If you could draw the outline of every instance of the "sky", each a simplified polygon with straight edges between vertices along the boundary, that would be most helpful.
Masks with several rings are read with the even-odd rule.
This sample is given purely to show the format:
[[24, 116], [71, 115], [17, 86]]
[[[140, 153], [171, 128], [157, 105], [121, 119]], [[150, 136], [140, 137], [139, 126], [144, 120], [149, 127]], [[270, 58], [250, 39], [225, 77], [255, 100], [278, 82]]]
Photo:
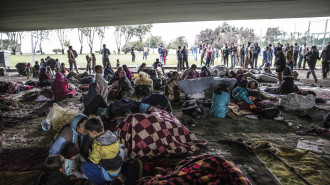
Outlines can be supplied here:
[[[252, 28], [254, 29], [257, 36], [264, 36], [268, 27], [279, 27], [281, 30], [289, 33], [294, 31], [303, 33], [308, 30], [309, 21], [311, 21], [310, 30], [311, 33], [324, 33], [325, 29], [325, 23], [330, 17], [318, 17], [316, 18], [307, 18], [285, 19], [271, 19], [249, 20], [241, 20], [219, 21], [190, 22], [164, 23], [153, 24], [153, 26], [150, 34], [153, 35], [161, 36], [166, 43], [168, 43], [179, 36], [185, 36], [189, 45], [194, 44], [196, 35], [202, 30], [208, 28], [214, 29], [224, 22], [237, 27]], [[49, 40], [44, 41], [42, 45], [44, 53], [52, 53], [52, 50], [56, 48], [61, 48], [56, 34], [54, 31], [49, 37]], [[114, 28], [110, 26], [110, 29], [106, 30], [104, 42], [111, 51], [116, 48], [113, 32], [114, 32]], [[69, 30], [67, 37], [74, 49], [79, 50], [80, 46], [78, 38], [77, 29]], [[23, 53], [31, 53], [31, 35], [29, 31], [23, 35], [22, 48]], [[98, 51], [101, 44], [99, 38], [95, 34], [94, 46], [93, 50]], [[85, 39], [82, 52], [87, 53], [90, 51]], [[327, 31], [330, 32], [330, 21], [327, 27]], [[3, 33], [1, 38], [5, 39], [6, 37]], [[138, 39], [133, 37], [132, 41]]]

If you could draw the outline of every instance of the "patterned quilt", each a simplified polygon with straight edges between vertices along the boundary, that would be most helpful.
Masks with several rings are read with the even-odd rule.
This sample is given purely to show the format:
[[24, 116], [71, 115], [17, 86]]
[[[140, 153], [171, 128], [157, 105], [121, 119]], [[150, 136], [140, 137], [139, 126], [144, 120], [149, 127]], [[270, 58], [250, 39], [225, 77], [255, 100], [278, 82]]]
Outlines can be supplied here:
[[145, 177], [139, 180], [138, 184], [157, 185], [155, 184], [162, 185], [185, 184], [193, 185], [191, 184], [207, 184], [211, 185], [216, 184], [221, 184], [244, 185], [251, 185], [250, 181], [245, 177], [240, 169], [231, 161], [222, 156], [212, 155], [208, 154], [204, 154], [198, 156], [188, 157], [180, 162], [178, 164], [174, 171], [166, 173], [160, 174], [153, 176]]
[[139, 113], [131, 115], [118, 126], [118, 135], [125, 146], [126, 153], [131, 159], [145, 156], [150, 157], [167, 154], [175, 154], [179, 155], [183, 153], [191, 153], [199, 150], [199, 146], [207, 144], [207, 141], [203, 140], [198, 140], [194, 134], [183, 125], [181, 123], [177, 118], [165, 111], [157, 108], [155, 108], [151, 114], [143, 114]]

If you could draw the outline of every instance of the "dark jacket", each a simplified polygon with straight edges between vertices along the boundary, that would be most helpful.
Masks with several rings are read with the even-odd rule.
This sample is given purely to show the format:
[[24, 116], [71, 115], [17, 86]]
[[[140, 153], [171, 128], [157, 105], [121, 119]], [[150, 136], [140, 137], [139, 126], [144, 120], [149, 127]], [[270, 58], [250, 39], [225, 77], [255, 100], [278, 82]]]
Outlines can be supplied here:
[[39, 185], [71, 185], [71, 183], [68, 176], [65, 175], [65, 174], [58, 171], [48, 171], [43, 174], [40, 180]]
[[255, 56], [259, 55], [259, 54], [261, 51], [259, 46], [253, 46], [253, 55]]
[[108, 80], [108, 79], [114, 75], [114, 71], [110, 68], [106, 67], [104, 69], [104, 78]]
[[47, 61], [47, 66], [50, 66], [51, 69], [54, 69], [55, 67], [56, 61], [55, 60], [51, 58], [52, 59], [49, 59], [48, 63]]
[[281, 53], [276, 57], [278, 57], [276, 63], [275, 61], [276, 72], [283, 72], [285, 68], [286, 64], [286, 60], [285, 59], [283, 51], [282, 53]]
[[315, 65], [318, 59], [320, 59], [319, 54], [319, 52], [317, 51], [314, 52], [310, 51], [306, 53], [304, 57], [308, 62], [309, 65]]
[[182, 59], [182, 55], [181, 50], [178, 49], [176, 52], [177, 58], [177, 60], [181, 60]]
[[328, 44], [322, 51], [321, 55], [322, 61], [326, 61], [330, 60], [330, 47]]
[[292, 77], [291, 76], [290, 76], [283, 77], [283, 80], [279, 87], [279, 92], [281, 95], [285, 94], [289, 94], [294, 92], [294, 82]]
[[229, 55], [229, 48], [228, 47], [224, 47], [223, 50], [223, 56], [226, 57]]
[[229, 49], [230, 54], [231, 56], [233, 51], [235, 56], [237, 52], [237, 48], [235, 46], [231, 46]]
[[183, 59], [187, 59], [188, 58], [188, 54], [186, 50], [182, 49], [181, 51], [182, 57]]

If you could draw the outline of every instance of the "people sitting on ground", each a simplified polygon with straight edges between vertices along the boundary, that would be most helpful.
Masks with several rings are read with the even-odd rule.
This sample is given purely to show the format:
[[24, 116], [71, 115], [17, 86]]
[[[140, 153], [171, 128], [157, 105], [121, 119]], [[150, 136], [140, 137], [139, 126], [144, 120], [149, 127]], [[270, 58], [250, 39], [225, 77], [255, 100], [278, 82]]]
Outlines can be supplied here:
[[149, 94], [153, 91], [153, 81], [148, 74], [144, 72], [140, 72], [137, 77], [134, 81], [135, 90], [135, 94], [139, 96], [145, 96]]
[[139, 73], [142, 71], [144, 71], [142, 70], [146, 68], [146, 63], [142, 63], [139, 67], [138, 71], [136, 72]]
[[114, 73], [114, 72], [111, 67], [110, 63], [107, 63], [106, 67], [104, 69], [104, 77], [103, 75], [104, 79], [106, 79], [108, 81], [113, 77]]
[[125, 151], [123, 145], [119, 143], [119, 139], [109, 130], [105, 131], [102, 121], [98, 118], [91, 118], [86, 123], [85, 127], [90, 137], [94, 139], [89, 157], [87, 162], [83, 163], [82, 170], [87, 177], [89, 181], [95, 184], [106, 184], [110, 181], [114, 181], [119, 175], [121, 171], [121, 167], [123, 163], [125, 155]]
[[65, 63], [61, 63], [60, 70], [60, 71], [65, 78], [66, 78], [66, 72], [70, 73], [68, 72], [71, 72], [65, 67]]
[[165, 88], [165, 92], [164, 94], [168, 97], [171, 102], [180, 102], [180, 101], [185, 99], [185, 96], [181, 91], [177, 83], [177, 80], [179, 80], [179, 76], [178, 72], [174, 71], [172, 74], [172, 77], [170, 81], [166, 84]]
[[66, 98], [70, 98], [74, 96], [76, 93], [76, 89], [69, 90], [68, 81], [67, 79], [63, 77], [62, 73], [56, 73], [54, 81], [52, 82], [52, 86], [51, 88], [53, 92], [55, 101], [56, 100], [61, 100]]
[[40, 179], [39, 185], [60, 185], [58, 184], [65, 185], [71, 185], [70, 178], [63, 173], [65, 169], [65, 164], [64, 166], [65, 161], [64, 157], [60, 155], [55, 155], [53, 156], [48, 156], [45, 162], [46, 171], [42, 176]]
[[38, 61], [35, 61], [35, 64], [33, 68], [33, 77], [39, 77], [40, 69], [40, 64], [39, 66]]
[[247, 89], [248, 81], [246, 80], [242, 80], [238, 85], [232, 92], [232, 96], [234, 97], [234, 101], [238, 106], [240, 110], [248, 110], [256, 108], [256, 106], [253, 101], [257, 100], [256, 99], [255, 97], [250, 96], [249, 98]]
[[193, 64], [190, 69], [187, 75], [184, 79], [194, 79], [199, 78], [199, 73], [195, 70], [197, 70], [197, 65]]
[[83, 96], [84, 110], [84, 112], [83, 113], [88, 116], [92, 114], [95, 115], [97, 114], [97, 109], [100, 108], [107, 108], [107, 104], [104, 99], [99, 93], [100, 91], [98, 87], [97, 87], [95, 83], [91, 83], [89, 86], [89, 89], [87, 94]]
[[208, 70], [206, 66], [203, 66], [201, 70], [200, 78], [201, 77], [206, 77], [211, 76], [211, 74], [209, 70]]
[[108, 87], [106, 82], [102, 76], [102, 66], [98, 65], [96, 65], [95, 68], [96, 75], [95, 82], [98, 87], [100, 91], [100, 95], [104, 98], [105, 102], [107, 102], [108, 91]]
[[294, 91], [294, 82], [292, 76], [291, 69], [287, 66], [286, 65], [283, 74], [282, 81], [279, 87], [277, 88], [266, 88], [265, 91], [274, 94], [281, 94], [281, 95], [293, 93]]
[[122, 66], [123, 70], [124, 72], [125, 70], [126, 76], [130, 82], [132, 79], [132, 73], [128, 68], [126, 64], [125, 64]]
[[50, 86], [52, 85], [52, 81], [47, 73], [46, 68], [44, 67], [40, 69], [39, 82], [39, 86], [42, 87]]
[[117, 70], [113, 75], [109, 82], [109, 85], [112, 85], [114, 82], [119, 80], [120, 79], [119, 75], [120, 77], [120, 72], [124, 70], [122, 69], [124, 68], [121, 67], [117, 68]]
[[259, 89], [259, 83], [256, 81], [254, 80], [252, 80], [248, 82], [248, 88], [247, 86], [248, 96], [256, 97], [256, 100], [260, 101], [265, 100], [272, 100], [276, 101], [277, 99], [277, 98], [269, 96]]
[[85, 159], [88, 157], [89, 151], [89, 145], [85, 145], [85, 140], [88, 141], [89, 137], [84, 137], [87, 133], [85, 129], [85, 125], [89, 117], [83, 114], [78, 114], [71, 120], [70, 124], [64, 126], [60, 131], [55, 141], [49, 151], [49, 155], [56, 155], [61, 153], [67, 144], [72, 143], [78, 144], [78, 146], [80, 149], [80, 153]]
[[70, 181], [71, 179], [73, 180], [79, 178], [86, 178], [86, 176], [79, 170], [81, 169], [77, 169], [80, 164], [80, 163], [85, 162], [85, 159], [81, 159], [83, 158], [79, 155], [79, 149], [78, 144], [72, 143], [68, 143], [62, 151], [61, 154], [65, 159], [67, 162], [65, 163], [64, 174], [68, 176], [70, 176]]
[[221, 118], [225, 117], [227, 112], [229, 111], [227, 107], [227, 106], [230, 102], [230, 94], [229, 85], [227, 84], [219, 84], [216, 88], [213, 93], [212, 102], [212, 112], [213, 116]]
[[129, 79], [128, 79], [125, 71], [121, 71], [119, 76], [120, 78], [118, 82], [117, 90], [121, 93], [121, 96], [125, 98], [129, 98], [132, 94], [133, 92], [133, 88], [131, 83]]

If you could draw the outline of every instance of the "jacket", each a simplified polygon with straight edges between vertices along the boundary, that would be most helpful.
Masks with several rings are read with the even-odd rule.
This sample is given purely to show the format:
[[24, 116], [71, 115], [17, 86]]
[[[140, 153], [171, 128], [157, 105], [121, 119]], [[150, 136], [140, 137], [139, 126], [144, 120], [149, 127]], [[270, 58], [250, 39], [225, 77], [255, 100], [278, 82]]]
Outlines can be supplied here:
[[286, 64], [285, 61], [286, 63], [283, 51], [282, 54], [281, 52], [278, 56], [277, 54], [277, 59], [275, 63], [276, 71], [277, 72], [283, 72], [285, 68]]
[[286, 61], [288, 62], [292, 62], [293, 60], [293, 50], [291, 51], [287, 51], [286, 56]]
[[188, 54], [187, 50], [182, 49], [181, 51], [182, 57], [183, 59], [187, 59], [188, 58]]
[[253, 104], [253, 103], [248, 97], [248, 93], [246, 89], [242, 87], [239, 86], [235, 88], [232, 92], [233, 97], [238, 101], [243, 101], [249, 104]]
[[232, 45], [229, 49], [230, 55], [236, 55], [237, 53], [237, 49], [234, 45], [234, 48]]
[[109, 49], [107, 48], [104, 49], [104, 48], [101, 50], [102, 58], [108, 58], [110, 54], [111, 54]]
[[268, 50], [264, 50], [263, 53], [263, 59], [265, 60], [269, 60], [269, 55], [267, 51]]
[[158, 47], [158, 53], [161, 55], [163, 55], [163, 47], [159, 46], [161, 47]]
[[179, 48], [176, 52], [177, 58], [177, 60], [181, 60], [182, 58], [182, 54], [180, 49]]
[[319, 52], [317, 51], [314, 52], [310, 51], [308, 52], [304, 55], [304, 58], [308, 61], [308, 65], [309, 64], [315, 65], [318, 59], [320, 59], [319, 54]]
[[123, 161], [125, 154], [124, 149], [119, 146], [119, 142], [118, 138], [110, 131], [108, 129], [105, 133], [95, 139], [92, 145], [92, 150], [90, 151], [89, 160], [95, 164], [99, 164], [109, 173], [115, 173], [119, 171], [123, 163]]
[[221, 94], [217, 94], [213, 93], [212, 102], [213, 100], [212, 108], [212, 112], [215, 117], [217, 117], [221, 118], [225, 117], [227, 112], [229, 111], [227, 107], [227, 106], [230, 102], [230, 95], [226, 92], [221, 92]]
[[229, 48], [228, 47], [224, 47], [222, 51], [224, 57], [227, 57], [229, 54]]
[[253, 46], [253, 55], [255, 56], [259, 55], [260, 51], [260, 47], [258, 46]]
[[322, 51], [321, 55], [322, 61], [326, 61], [330, 60], [330, 45], [327, 45]]

